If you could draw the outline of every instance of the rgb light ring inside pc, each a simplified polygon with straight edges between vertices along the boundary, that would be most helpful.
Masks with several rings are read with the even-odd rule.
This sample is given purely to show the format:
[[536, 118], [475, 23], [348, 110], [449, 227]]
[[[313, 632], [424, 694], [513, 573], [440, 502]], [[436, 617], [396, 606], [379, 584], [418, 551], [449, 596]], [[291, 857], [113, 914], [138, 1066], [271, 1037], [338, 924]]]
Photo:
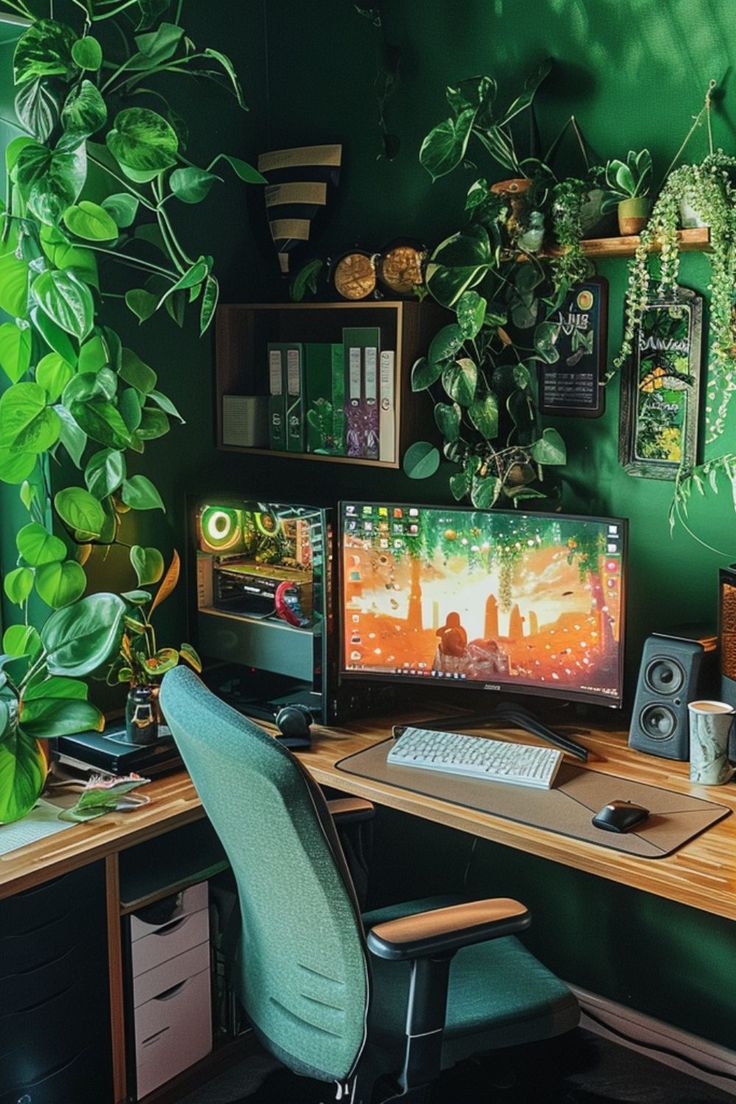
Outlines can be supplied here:
[[622, 702], [626, 521], [615, 518], [597, 518], [391, 503], [344, 502], [340, 503], [340, 669], [343, 676], [535, 694], [618, 707]]

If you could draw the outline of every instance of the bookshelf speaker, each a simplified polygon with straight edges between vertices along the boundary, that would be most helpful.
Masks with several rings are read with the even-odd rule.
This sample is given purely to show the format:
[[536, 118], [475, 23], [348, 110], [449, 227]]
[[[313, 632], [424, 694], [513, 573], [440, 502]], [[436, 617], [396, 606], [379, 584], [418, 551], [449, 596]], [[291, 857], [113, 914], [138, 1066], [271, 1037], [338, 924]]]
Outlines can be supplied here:
[[688, 703], [707, 692], [708, 688], [704, 683], [707, 678], [710, 658], [715, 655], [716, 641], [714, 635], [696, 630], [680, 635], [674, 631], [672, 635], [653, 634], [646, 639], [643, 650], [629, 736], [629, 746], [637, 750], [673, 760], [688, 760], [689, 754]]

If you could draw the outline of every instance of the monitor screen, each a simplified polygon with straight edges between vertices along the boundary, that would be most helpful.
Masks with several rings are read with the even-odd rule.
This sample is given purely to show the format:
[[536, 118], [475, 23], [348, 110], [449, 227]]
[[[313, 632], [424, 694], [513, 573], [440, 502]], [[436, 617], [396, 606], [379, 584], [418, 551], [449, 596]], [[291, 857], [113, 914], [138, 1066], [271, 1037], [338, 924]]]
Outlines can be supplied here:
[[627, 524], [621, 519], [494, 511], [393, 503], [342, 502], [341, 507], [341, 671], [345, 675], [542, 694], [618, 706], [622, 697], [625, 545]]

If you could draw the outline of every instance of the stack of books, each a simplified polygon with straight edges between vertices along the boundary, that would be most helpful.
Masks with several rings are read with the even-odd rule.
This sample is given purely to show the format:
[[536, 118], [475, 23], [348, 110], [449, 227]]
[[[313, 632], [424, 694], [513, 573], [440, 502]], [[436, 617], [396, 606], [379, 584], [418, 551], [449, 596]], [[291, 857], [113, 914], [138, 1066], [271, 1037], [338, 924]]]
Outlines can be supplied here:
[[341, 343], [271, 342], [267, 346], [269, 397], [269, 446], [272, 450], [314, 453], [394, 462], [396, 457], [395, 368], [395, 351], [381, 349], [379, 327], [345, 327]]

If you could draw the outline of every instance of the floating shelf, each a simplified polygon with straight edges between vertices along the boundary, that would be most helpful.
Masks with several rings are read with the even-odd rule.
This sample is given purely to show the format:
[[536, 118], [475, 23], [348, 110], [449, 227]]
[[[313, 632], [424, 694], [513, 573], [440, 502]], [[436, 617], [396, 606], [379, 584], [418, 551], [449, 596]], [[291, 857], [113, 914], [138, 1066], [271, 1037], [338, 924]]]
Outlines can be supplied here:
[[[585, 239], [581, 243], [585, 255], [595, 257], [628, 257], [634, 255], [639, 244], [640, 239], [638, 235]], [[677, 234], [679, 248], [681, 252], [700, 251], [710, 251], [710, 228], [681, 229]], [[549, 256], [561, 255], [562, 250], [551, 249], [545, 254]], [[660, 251], [656, 244], [652, 246], [652, 251]]]

